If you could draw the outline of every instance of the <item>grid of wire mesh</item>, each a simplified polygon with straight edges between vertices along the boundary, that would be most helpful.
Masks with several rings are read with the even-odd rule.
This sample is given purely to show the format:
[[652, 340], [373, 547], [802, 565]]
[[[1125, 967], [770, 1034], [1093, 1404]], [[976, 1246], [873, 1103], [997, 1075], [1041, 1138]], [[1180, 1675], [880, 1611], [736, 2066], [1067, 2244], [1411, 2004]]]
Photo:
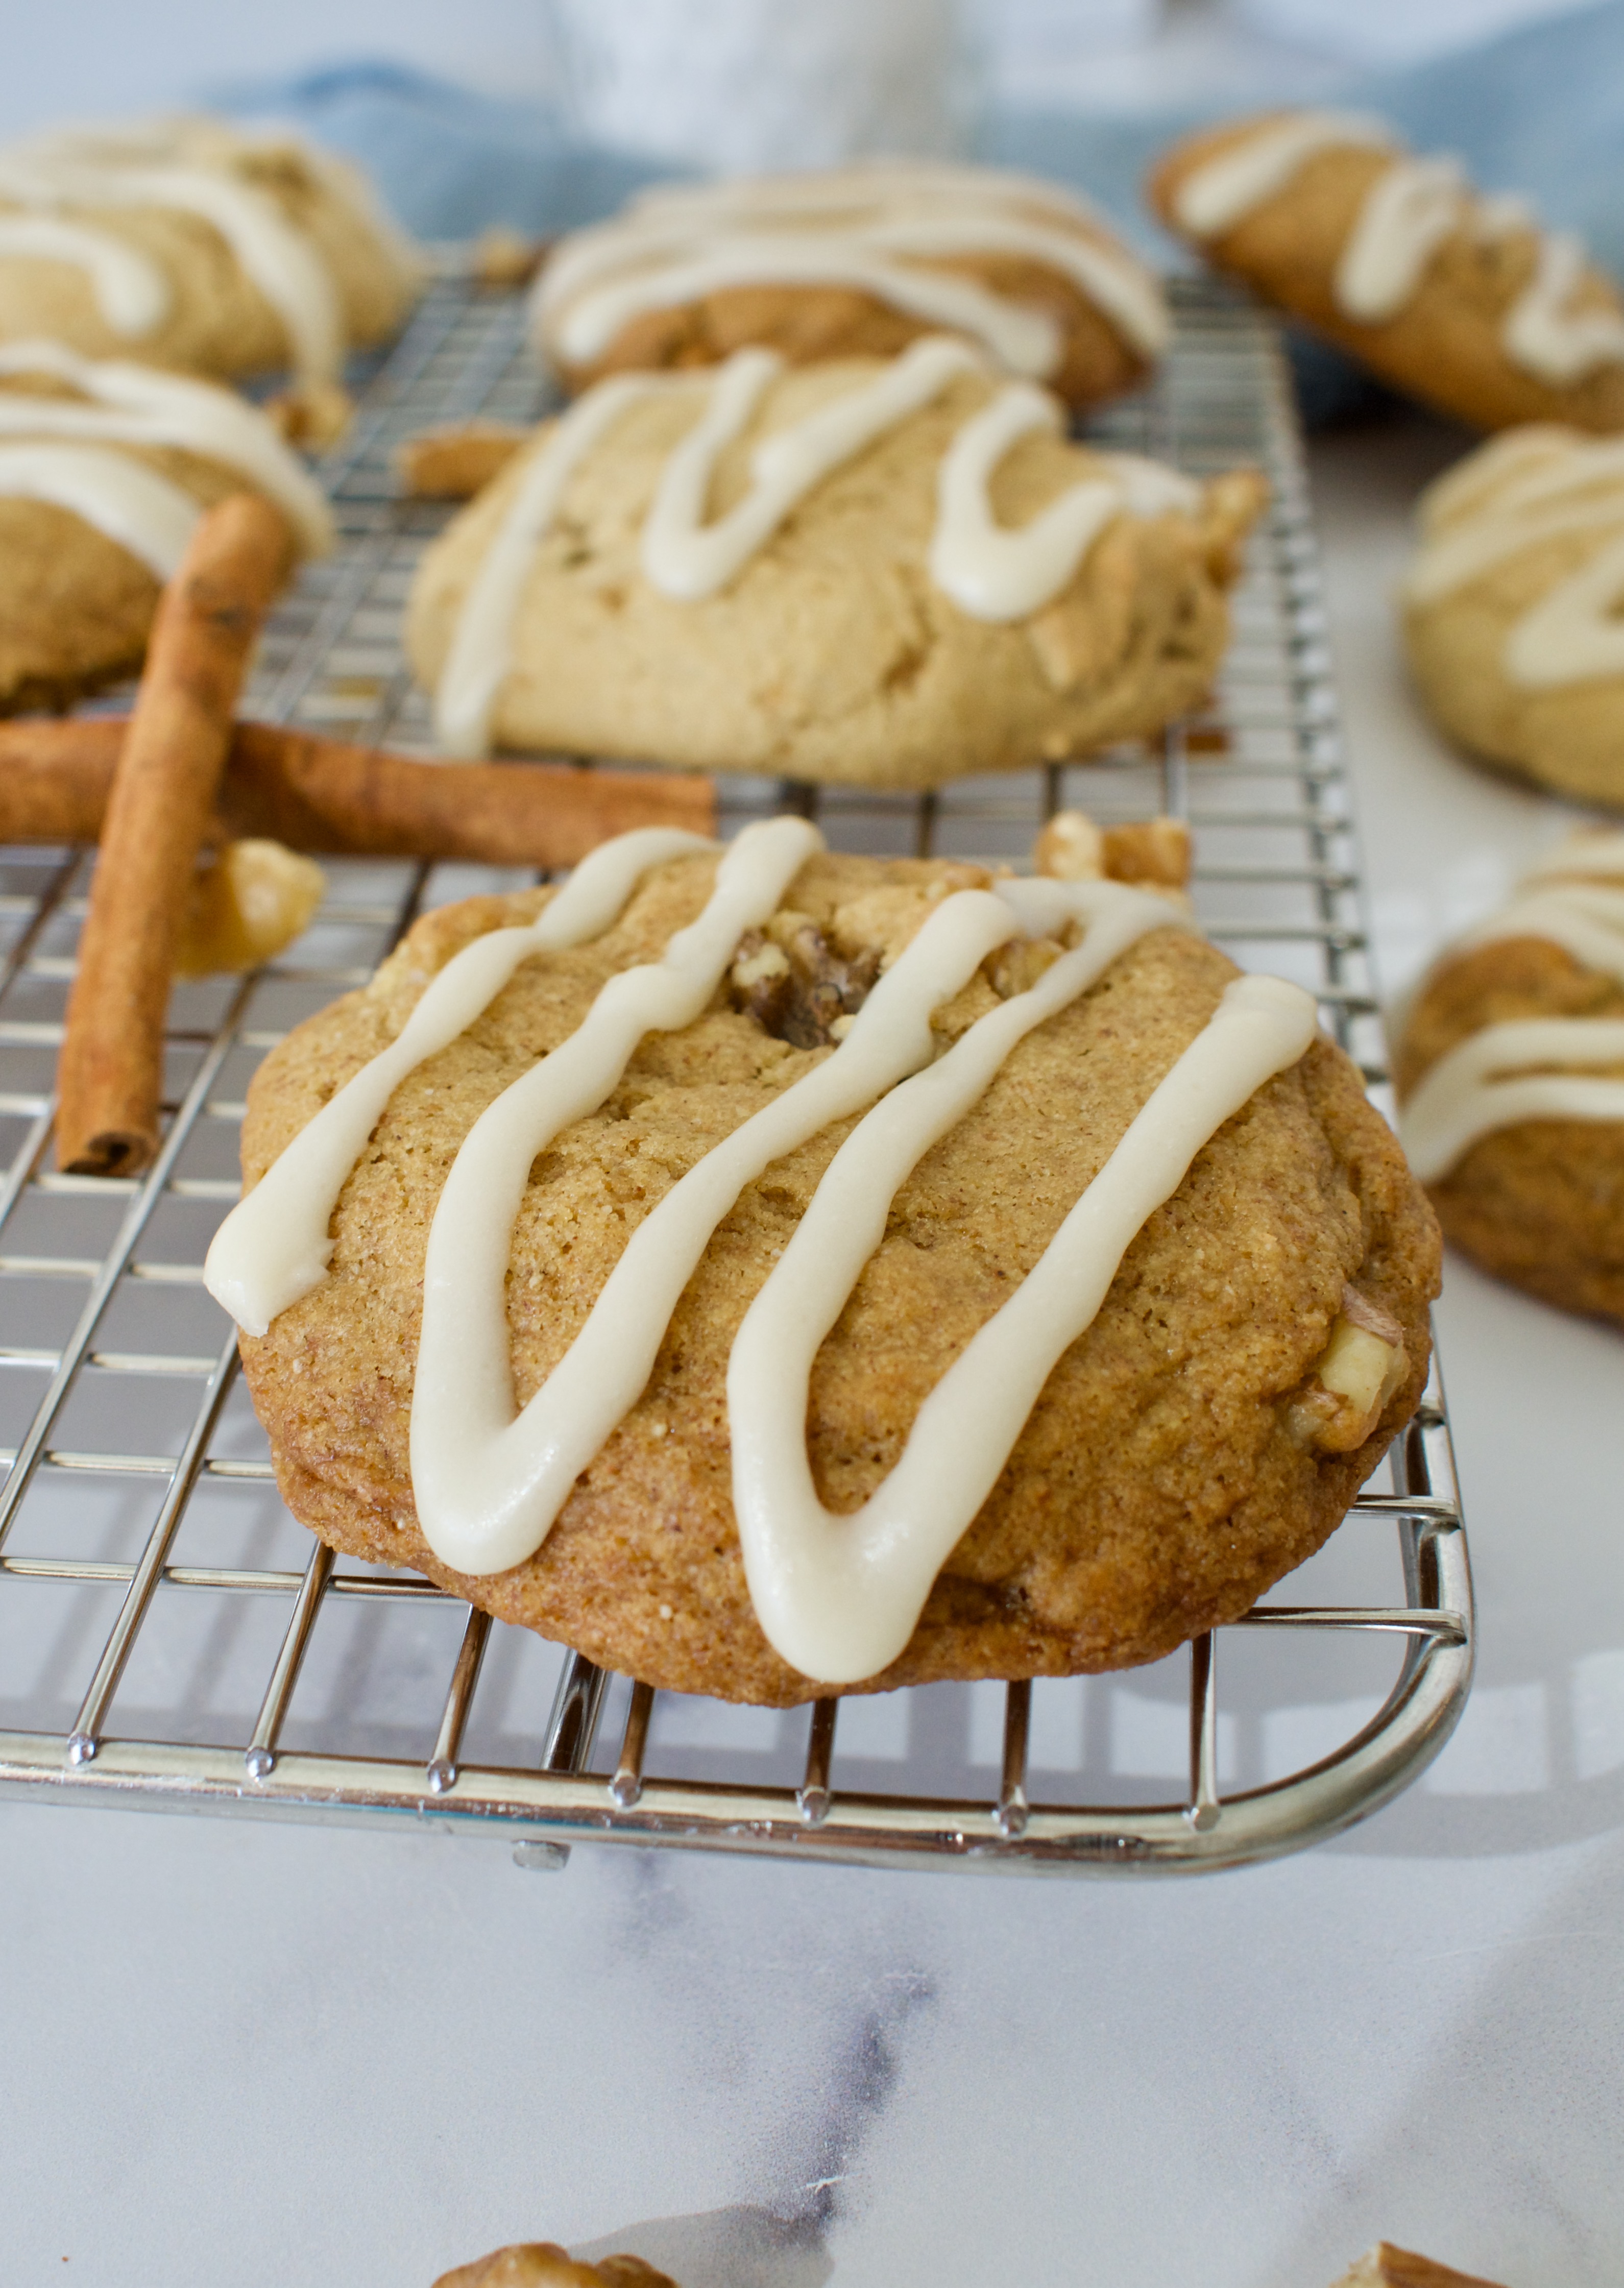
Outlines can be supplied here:
[[[321, 915], [296, 948], [253, 976], [178, 987], [168, 1043], [166, 1143], [147, 1176], [121, 1184], [51, 1172], [52, 1076], [87, 878], [83, 852], [0, 853], [0, 1791], [372, 1823], [393, 1816], [508, 1834], [521, 1864], [561, 1864], [571, 1838], [617, 1838], [885, 1863], [1111, 1871], [1233, 1864], [1301, 1847], [1373, 1810], [1416, 1775], [1449, 1735], [1470, 1682], [1471, 1587], [1438, 1387], [1327, 1551], [1294, 1579], [1307, 1601], [1263, 1604], [1228, 1633], [1222, 1706], [1213, 1638], [1135, 1679], [931, 1688], [778, 1714], [656, 1695], [474, 1612], [414, 1577], [335, 1562], [282, 1509], [225, 1318], [200, 1285], [207, 1239], [237, 1192], [235, 1132], [253, 1065], [302, 1016], [362, 981], [423, 906], [521, 878], [469, 868], [337, 863]], [[1099, 418], [1092, 433], [1204, 473], [1246, 461], [1265, 467], [1273, 501], [1235, 603], [1236, 636], [1213, 707], [1148, 749], [956, 785], [924, 798], [737, 780], [723, 790], [727, 823], [790, 805], [817, 814], [836, 847], [1023, 860], [1040, 819], [1067, 803], [1108, 820], [1174, 812], [1195, 829], [1197, 902], [1207, 929], [1243, 963], [1294, 976], [1379, 1090], [1384, 1077], [1312, 529], [1285, 371], [1267, 322], [1214, 286], [1179, 283], [1177, 344], [1153, 387]], [[445, 512], [397, 497], [390, 454], [410, 431], [474, 416], [531, 418], [545, 392], [523, 353], [520, 305], [445, 276], [371, 384], [346, 445], [326, 465], [343, 544], [279, 612], [261, 648], [250, 711], [409, 750], [430, 745], [427, 712], [401, 654], [400, 620], [416, 560]]]

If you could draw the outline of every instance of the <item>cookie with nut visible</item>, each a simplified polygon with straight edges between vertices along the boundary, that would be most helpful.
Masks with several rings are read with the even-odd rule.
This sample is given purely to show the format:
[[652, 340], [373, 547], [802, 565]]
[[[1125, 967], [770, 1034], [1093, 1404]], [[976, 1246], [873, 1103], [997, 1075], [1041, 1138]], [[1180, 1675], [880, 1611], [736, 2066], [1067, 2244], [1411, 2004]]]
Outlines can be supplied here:
[[[787, 370], [757, 351], [693, 377], [615, 376], [537, 430], [424, 554], [409, 599], [406, 647], [418, 678], [434, 695], [438, 742], [446, 753], [562, 752], [832, 783], [915, 788], [1090, 753], [1154, 732], [1207, 697], [1229, 637], [1228, 595], [1267, 487], [1245, 468], [1198, 481], [1150, 459], [1078, 444], [1064, 434], [1060, 405], [1026, 384], [1012, 384], [953, 342], [931, 339], [894, 361], [860, 358]], [[412, 450], [407, 481], [455, 489], [461, 457], [477, 472], [483, 446], [449, 438]]]
[[[902, 1656], [851, 1688], [1109, 1670], [1153, 1659], [1239, 1613], [1325, 1539], [1420, 1397], [1439, 1251], [1435, 1221], [1349, 1059], [1320, 1037], [1216, 1131], [1125, 1251], [1095, 1320], [1053, 1366], [985, 1503], [942, 1568]], [[706, 906], [718, 862], [698, 854], [657, 866], [602, 936], [525, 961], [477, 1022], [400, 1084], [338, 1200], [326, 1280], [243, 1342], [244, 1369], [291, 1509], [338, 1548], [421, 1570], [460, 1596], [663, 1688], [786, 1706], [822, 1689], [773, 1648], [752, 1605], [733, 1499], [727, 1379], [743, 1316], [785, 1252], [856, 1119], [837, 1118], [769, 1163], [716, 1227], [673, 1310], [646, 1385], [565, 1497], [546, 1539], [504, 1572], [466, 1574], [435, 1555], [418, 1515], [410, 1431], [426, 1240], [449, 1166], [490, 1103], [575, 1032], [610, 979], [654, 961]], [[877, 1246], [816, 1357], [807, 1400], [808, 1451], [821, 1499], [843, 1513], [863, 1504], [895, 1467], [931, 1391], [1027, 1279], [1162, 1079], [1209, 1023], [1238, 972], [1159, 894], [1139, 936], [1077, 997], [1020, 1037], [980, 1096], [898, 1184]], [[523, 1405], [565, 1359], [635, 1233], [696, 1168], [835, 1055], [844, 1025], [954, 894], [993, 889], [999, 877], [968, 863], [819, 854], [804, 863], [689, 1026], [645, 1039], [601, 1108], [561, 1130], [531, 1164], [510, 1250], [506, 1306], [515, 1395]], [[352, 1072], [394, 1039], [449, 959], [488, 933], [531, 920], [554, 894], [545, 889], [440, 910], [420, 920], [370, 985], [294, 1030], [253, 1081], [243, 1149], [250, 1187]], [[1071, 907], [1002, 941], [930, 1020], [942, 1057], [1087, 939]]]

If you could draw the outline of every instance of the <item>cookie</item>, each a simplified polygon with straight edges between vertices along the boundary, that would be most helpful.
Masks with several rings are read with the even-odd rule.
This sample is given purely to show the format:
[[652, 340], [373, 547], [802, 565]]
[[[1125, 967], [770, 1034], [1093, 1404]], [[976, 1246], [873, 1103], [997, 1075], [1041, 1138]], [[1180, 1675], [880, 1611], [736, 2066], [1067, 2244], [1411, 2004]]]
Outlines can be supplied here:
[[1576, 431], [1543, 425], [1512, 430], [1480, 449], [1430, 486], [1420, 503], [1421, 545], [1400, 592], [1405, 644], [1416, 686], [1439, 727], [1469, 751], [1585, 801], [1624, 806], [1624, 624], [1615, 615], [1624, 594], [1624, 441], [1598, 441]]
[[943, 1679], [1055, 1675], [1148, 1662], [1240, 1612], [1327, 1537], [1423, 1386], [1437, 1227], [1389, 1132], [1299, 988], [1238, 975], [1172, 896], [1105, 880], [1000, 879], [969, 863], [832, 856], [803, 820], [748, 828], [725, 855], [647, 836], [604, 845], [563, 889], [472, 901], [421, 920], [370, 984], [290, 1034], [252, 1083], [243, 1142], [247, 1193], [210, 1251], [207, 1283], [243, 1327], [243, 1364], [291, 1510], [338, 1549], [424, 1571], [460, 1596], [660, 1687], [768, 1704]]
[[1413, 1166], [1426, 1183], [1446, 1237], [1489, 1272], [1557, 1307], [1624, 1322], [1624, 835], [1593, 830], [1571, 836], [1527, 876], [1509, 906], [1471, 932], [1441, 958], [1412, 1001], [1397, 1045], [1396, 1075], [1403, 1109], [1400, 1128]]
[[1264, 488], [1247, 472], [1200, 484], [1150, 461], [1068, 442], [1058, 401], [1031, 384], [1001, 382], [962, 344], [932, 337], [890, 361], [856, 360], [790, 369], [771, 352], [744, 350], [712, 374], [612, 377], [546, 425], [425, 554], [408, 607], [407, 647], [418, 677], [435, 693], [437, 735], [445, 752], [562, 751], [723, 770], [909, 788], [1079, 754], [1154, 730], [1206, 695], [1229, 633], [1225, 595]]
[[620, 217], [565, 236], [548, 258], [532, 298], [533, 336], [541, 356], [571, 390], [613, 372], [714, 365], [745, 346], [769, 347], [792, 362], [896, 354], [926, 332], [960, 334], [1009, 371], [1047, 385], [1072, 406], [1090, 405], [1138, 385], [1166, 347], [1171, 329], [1159, 282], [1076, 193], [1027, 177], [980, 168], [889, 163], [752, 180], [665, 187], [641, 195]]
[[1282, 112], [1227, 124], [1185, 139], [1163, 157], [1147, 187], [1158, 218], [1200, 248], [1210, 260], [1325, 336], [1399, 389], [1470, 424], [1490, 429], [1553, 420], [1597, 433], [1624, 429], [1624, 306], [1612, 282], [1588, 261], [1577, 238], [1544, 231], [1524, 201], [1477, 195], [1454, 160], [1412, 157], [1381, 120], [1330, 112]]
[[49, 336], [96, 358], [128, 356], [185, 372], [224, 379], [288, 368], [303, 389], [317, 392], [338, 384], [349, 350], [386, 341], [402, 322], [421, 283], [418, 258], [347, 163], [283, 135], [253, 136], [211, 119], [189, 119], [65, 131], [0, 152], [0, 342]]
[[260, 491], [284, 512], [302, 554], [320, 554], [331, 545], [331, 520], [324, 497], [264, 415], [229, 390], [122, 361], [91, 361], [56, 343], [33, 342], [0, 346], [0, 713], [62, 706], [139, 668], [162, 584], [173, 573], [203, 508], [243, 488]]

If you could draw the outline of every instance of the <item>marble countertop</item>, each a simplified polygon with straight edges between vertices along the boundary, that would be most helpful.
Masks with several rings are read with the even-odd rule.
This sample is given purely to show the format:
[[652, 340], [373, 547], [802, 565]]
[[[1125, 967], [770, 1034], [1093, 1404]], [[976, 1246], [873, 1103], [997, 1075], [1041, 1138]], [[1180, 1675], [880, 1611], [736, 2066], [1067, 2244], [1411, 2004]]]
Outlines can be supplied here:
[[[1296, 1861], [1193, 1882], [1000, 1882], [579, 1847], [562, 1876], [520, 1872], [502, 1844], [0, 1805], [0, 2072], [7, 2282], [426, 2288], [441, 2269], [512, 2238], [636, 2248], [698, 2288], [881, 2288], [912, 2283], [1087, 2281], [1106, 2288], [1321, 2288], [1378, 2236], [1522, 2288], [1601, 2288], [1624, 2271], [1624, 2180], [1616, 2155], [1624, 2080], [1624, 1544], [1618, 1504], [1619, 1339], [1504, 1291], [1453, 1261], [1438, 1319], [1480, 1599], [1479, 1678], [1459, 1734], [1420, 1785], [1364, 1827]], [[1461, 441], [1416, 417], [1320, 444], [1313, 464], [1379, 954], [1390, 988], [1462, 919], [1488, 907], [1571, 813], [1455, 759], [1427, 732], [1401, 682], [1388, 606], [1414, 489]]]

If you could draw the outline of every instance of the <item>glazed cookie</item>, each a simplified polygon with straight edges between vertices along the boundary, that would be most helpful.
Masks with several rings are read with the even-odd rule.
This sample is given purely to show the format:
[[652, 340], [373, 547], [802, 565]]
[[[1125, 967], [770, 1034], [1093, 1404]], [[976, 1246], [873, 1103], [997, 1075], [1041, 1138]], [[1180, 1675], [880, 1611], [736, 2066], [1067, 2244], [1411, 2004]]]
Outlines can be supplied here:
[[1326, 1537], [1422, 1388], [1438, 1257], [1435, 1220], [1346, 1057], [1318, 1034], [1311, 997], [1281, 981], [1247, 978], [1197, 934], [1181, 898], [1105, 879], [999, 878], [972, 864], [830, 856], [806, 821], [750, 826], [727, 851], [657, 833], [603, 845], [561, 891], [470, 901], [421, 921], [370, 986], [296, 1029], [259, 1069], [243, 1138], [247, 1196], [216, 1236], [205, 1276], [243, 1329], [243, 1362], [290, 1508], [336, 1548], [421, 1570], [480, 1605], [657, 1686], [769, 1704], [935, 1680], [1070, 1673], [1149, 1661], [1238, 1614]]
[[1584, 800], [1624, 806], [1624, 624], [1616, 615], [1624, 596], [1624, 440], [1601, 441], [1570, 430], [1536, 425], [1493, 440], [1429, 487], [1419, 504], [1421, 544], [1401, 591], [1405, 640], [1411, 668], [1426, 704], [1443, 729], [1472, 751]]
[[1552, 420], [1601, 433], [1624, 428], [1624, 307], [1612, 282], [1588, 262], [1577, 238], [1543, 231], [1524, 201], [1477, 195], [1453, 159], [1414, 159], [1380, 120], [1338, 113], [1286, 112], [1235, 123], [1188, 138], [1164, 157], [1147, 187], [1158, 216], [1226, 270], [1323, 334], [1398, 388], [1484, 429]]
[[338, 384], [348, 350], [385, 341], [401, 323], [421, 282], [418, 258], [353, 168], [289, 137], [249, 135], [211, 119], [182, 119], [139, 127], [65, 131], [0, 152], [0, 340], [54, 337], [94, 357], [131, 355], [163, 367], [225, 379], [287, 367], [303, 390], [320, 393]]
[[0, 713], [63, 705], [139, 667], [162, 584], [174, 572], [203, 508], [243, 488], [261, 492], [284, 512], [301, 554], [322, 554], [331, 544], [331, 519], [323, 497], [265, 416], [229, 390], [121, 361], [91, 361], [53, 342], [28, 342], [0, 347]]
[[925, 332], [960, 334], [1011, 372], [1047, 384], [1071, 405], [1088, 405], [1138, 385], [1166, 345], [1170, 326], [1159, 283], [1084, 201], [1057, 186], [986, 169], [890, 163], [645, 192], [620, 217], [565, 237], [548, 260], [534, 290], [533, 330], [539, 353], [572, 390], [613, 371], [712, 365], [744, 346], [768, 346], [792, 362], [896, 354]]
[[1527, 876], [1510, 904], [1448, 949], [1413, 998], [1404, 1023], [1396, 1059], [1405, 1145], [1437, 1208], [1445, 1235], [1487, 1270], [1561, 1307], [1624, 1320], [1624, 835], [1592, 830], [1571, 836]]
[[1087, 752], [1157, 728], [1206, 695], [1228, 636], [1225, 593], [1264, 489], [1246, 472], [1202, 485], [1154, 462], [1069, 443], [1058, 401], [1029, 383], [1001, 383], [964, 344], [930, 337], [890, 362], [858, 360], [787, 370], [775, 353], [744, 350], [713, 374], [612, 377], [543, 429], [426, 554], [409, 604], [407, 646], [416, 671], [435, 695], [437, 731], [445, 752], [564, 751], [732, 771], [909, 787]]

